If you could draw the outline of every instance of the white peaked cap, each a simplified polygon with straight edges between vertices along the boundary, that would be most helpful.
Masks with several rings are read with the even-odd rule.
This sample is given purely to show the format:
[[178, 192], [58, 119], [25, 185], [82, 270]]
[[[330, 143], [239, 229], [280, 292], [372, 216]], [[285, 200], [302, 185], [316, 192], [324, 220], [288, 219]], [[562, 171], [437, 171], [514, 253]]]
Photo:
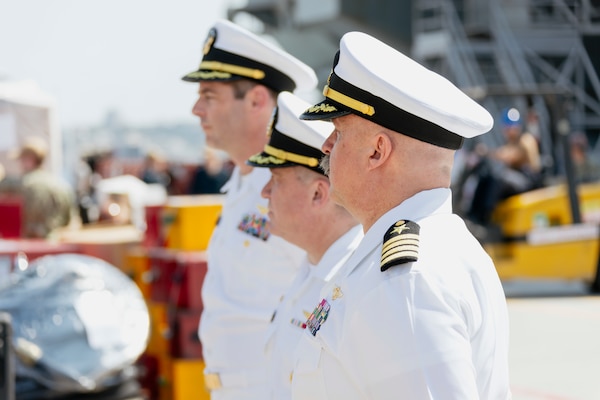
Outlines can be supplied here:
[[340, 49], [335, 58], [333, 68], [324, 91], [325, 100], [309, 108], [302, 114], [301, 118], [311, 120], [330, 119], [353, 113], [400, 133], [440, 146], [455, 149], [461, 146], [464, 138], [470, 138], [489, 132], [493, 125], [493, 119], [489, 112], [444, 77], [430, 70], [379, 40], [361, 32], [351, 32], [344, 35], [340, 42]]
[[183, 77], [183, 80], [195, 82], [211, 80], [226, 81], [244, 78], [254, 80], [278, 92], [285, 91], [310, 91], [317, 85], [317, 77], [312, 68], [274, 44], [227, 20], [222, 19], [217, 21], [208, 33], [203, 50], [203, 57], [198, 70], [191, 72]]
[[297, 117], [311, 104], [289, 92], [283, 92], [278, 95], [277, 108], [268, 130], [269, 142], [265, 147], [263, 152], [250, 157], [247, 163], [254, 166], [271, 168], [298, 165], [306, 167], [322, 174], [324, 173], [319, 167], [319, 162], [323, 155], [321, 147], [334, 128], [332, 123], [324, 121], [304, 121]]

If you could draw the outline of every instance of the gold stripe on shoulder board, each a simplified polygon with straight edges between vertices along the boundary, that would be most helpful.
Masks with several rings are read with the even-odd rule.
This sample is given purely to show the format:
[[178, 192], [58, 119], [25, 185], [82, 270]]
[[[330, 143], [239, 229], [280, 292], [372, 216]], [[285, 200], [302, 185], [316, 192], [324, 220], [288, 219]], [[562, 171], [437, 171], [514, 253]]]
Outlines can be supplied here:
[[410, 262], [414, 262], [418, 260], [419, 237], [420, 226], [416, 223], [408, 220], [400, 220], [390, 227], [384, 236], [380, 266], [382, 272], [393, 266]]

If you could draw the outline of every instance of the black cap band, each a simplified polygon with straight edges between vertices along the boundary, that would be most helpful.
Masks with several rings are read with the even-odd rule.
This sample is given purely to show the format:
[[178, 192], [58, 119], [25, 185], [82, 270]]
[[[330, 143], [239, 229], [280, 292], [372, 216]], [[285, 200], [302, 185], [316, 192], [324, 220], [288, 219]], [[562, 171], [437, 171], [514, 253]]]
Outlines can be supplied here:
[[324, 171], [319, 167], [319, 163], [324, 154], [319, 150], [303, 143], [282, 133], [273, 128], [269, 142], [264, 151], [249, 158], [247, 164], [258, 167], [266, 167], [271, 168], [295, 166], [302, 166], [324, 175]]
[[[182, 78], [184, 81], [195, 82], [206, 80], [218, 80], [225, 81], [242, 78], [253, 80], [270, 88], [277, 92], [286, 91], [293, 91], [296, 86], [292, 79], [278, 70], [265, 64], [213, 47], [204, 55], [202, 62], [198, 71], [188, 74]], [[214, 69], [206, 69], [202, 66], [211, 62], [219, 63], [224, 65], [228, 65], [241, 70], [258, 71], [263, 73], [256, 75], [252, 72], [246, 73], [233, 70], [220, 70], [218, 67]], [[226, 72], [225, 76], [217, 74], [210, 78], [204, 77], [214, 71], [219, 72]]]

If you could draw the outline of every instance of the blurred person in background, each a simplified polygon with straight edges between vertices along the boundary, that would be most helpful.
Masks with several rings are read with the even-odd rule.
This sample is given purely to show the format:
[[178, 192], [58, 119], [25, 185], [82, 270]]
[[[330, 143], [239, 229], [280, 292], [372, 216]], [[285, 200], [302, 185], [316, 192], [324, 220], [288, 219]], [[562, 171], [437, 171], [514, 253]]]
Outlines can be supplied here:
[[81, 157], [75, 172], [76, 176], [76, 194], [80, 218], [82, 224], [88, 224], [98, 222], [100, 218], [100, 207], [97, 195], [96, 187], [102, 179], [110, 177], [110, 172], [112, 160], [112, 152], [108, 151], [99, 151]]
[[21, 197], [23, 204], [22, 236], [28, 238], [47, 238], [54, 231], [59, 228], [68, 226], [72, 219], [73, 214], [76, 208], [74, 191], [65, 181], [42, 167], [48, 153], [48, 145], [42, 137], [33, 136], [25, 139], [21, 147], [13, 153], [13, 157], [19, 160], [22, 176], [8, 179], [0, 185], [0, 191], [12, 191]]
[[540, 187], [542, 183], [540, 151], [538, 141], [532, 134], [524, 130], [522, 121], [519, 111], [513, 107], [502, 112], [502, 128], [505, 140], [504, 144], [495, 149], [489, 149], [484, 145], [480, 143], [476, 149], [476, 153], [482, 158], [472, 171], [477, 174], [478, 179], [468, 213], [468, 219], [477, 225], [486, 226], [490, 220], [491, 215], [498, 202], [511, 196]]
[[159, 184], [168, 189], [172, 182], [172, 178], [169, 172], [169, 166], [166, 158], [156, 151], [149, 151], [145, 157], [144, 164], [140, 177], [142, 181], [148, 184]]
[[589, 144], [587, 137], [583, 132], [573, 132], [569, 138], [570, 153], [574, 168], [576, 183], [588, 183], [600, 180], [600, 163], [592, 158], [590, 153]]
[[195, 169], [188, 190], [188, 194], [215, 194], [220, 193], [220, 191], [231, 175], [232, 170], [231, 163], [225, 159], [215, 150], [207, 147], [205, 151], [203, 162]]

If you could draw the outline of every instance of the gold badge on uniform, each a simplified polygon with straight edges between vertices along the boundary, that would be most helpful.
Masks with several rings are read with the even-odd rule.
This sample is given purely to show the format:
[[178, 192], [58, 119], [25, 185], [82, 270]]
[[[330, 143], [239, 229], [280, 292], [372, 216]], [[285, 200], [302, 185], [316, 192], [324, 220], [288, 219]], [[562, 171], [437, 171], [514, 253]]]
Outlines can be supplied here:
[[257, 208], [259, 212], [261, 215], [265, 215], [268, 214], [269, 208], [261, 204], [257, 204]]
[[343, 297], [343, 293], [340, 287], [339, 286], [335, 286], [333, 290], [332, 296], [332, 300], [336, 300], [342, 297]]
[[400, 220], [390, 227], [384, 236], [381, 259], [380, 268], [382, 272], [395, 265], [418, 261], [419, 236], [420, 226], [414, 222], [406, 220]]

